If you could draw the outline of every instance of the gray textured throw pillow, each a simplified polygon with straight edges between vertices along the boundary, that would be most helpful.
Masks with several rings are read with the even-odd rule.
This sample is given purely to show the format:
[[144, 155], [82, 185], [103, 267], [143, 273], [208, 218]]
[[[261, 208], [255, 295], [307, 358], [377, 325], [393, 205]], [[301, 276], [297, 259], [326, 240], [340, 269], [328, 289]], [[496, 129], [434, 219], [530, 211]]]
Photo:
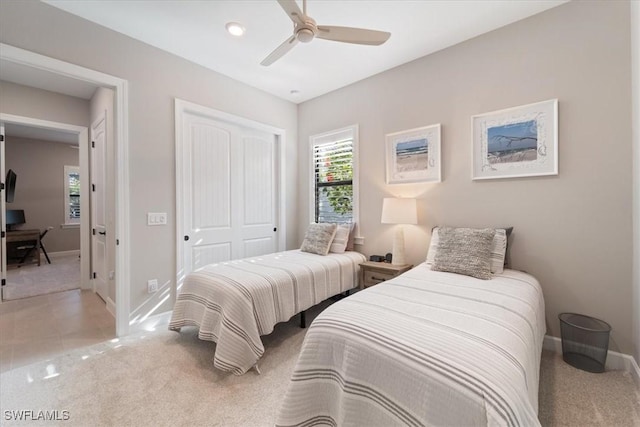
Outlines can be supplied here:
[[[506, 228], [495, 228], [496, 233], [493, 240], [491, 259], [491, 273], [496, 274], [501, 274], [504, 272], [504, 268], [508, 266], [507, 253], [509, 248], [508, 245], [508, 239], [513, 230], [513, 227]], [[427, 254], [426, 264], [430, 266], [433, 264], [436, 253], [439, 240], [438, 231], [440, 227], [437, 226], [432, 229], [432, 234], [430, 243]]]
[[322, 255], [327, 255], [336, 232], [336, 224], [321, 223], [319, 224], [310, 224], [305, 235], [305, 237], [300, 250], [306, 252]]
[[437, 250], [431, 270], [461, 274], [485, 280], [491, 278], [491, 255], [495, 230], [490, 229], [454, 228], [442, 227], [438, 231], [439, 237]]

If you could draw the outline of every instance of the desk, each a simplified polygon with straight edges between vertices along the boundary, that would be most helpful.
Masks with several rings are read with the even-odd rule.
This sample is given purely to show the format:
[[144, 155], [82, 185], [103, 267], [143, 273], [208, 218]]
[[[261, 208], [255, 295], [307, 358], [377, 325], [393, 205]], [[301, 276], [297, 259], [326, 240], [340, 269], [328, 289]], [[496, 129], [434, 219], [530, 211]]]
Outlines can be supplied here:
[[[6, 236], [6, 243], [23, 243], [25, 244], [18, 247], [26, 246], [30, 247], [35, 243], [35, 248], [34, 250], [35, 256], [38, 266], [40, 266], [40, 230], [36, 229], [30, 230], [19, 230], [7, 231]], [[20, 261], [10, 264], [15, 265], [21, 265], [24, 261], [21, 256]], [[31, 249], [23, 249], [29, 251]]]

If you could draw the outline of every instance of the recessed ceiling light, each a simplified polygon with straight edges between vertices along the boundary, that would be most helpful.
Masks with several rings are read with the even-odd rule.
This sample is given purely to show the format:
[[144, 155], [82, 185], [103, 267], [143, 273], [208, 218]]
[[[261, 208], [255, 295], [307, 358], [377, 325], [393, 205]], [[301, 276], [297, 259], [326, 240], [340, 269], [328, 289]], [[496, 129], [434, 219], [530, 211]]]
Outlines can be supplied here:
[[292, 95], [298, 95], [299, 93], [299, 91], [297, 90], [291, 90], [290, 93]]
[[240, 24], [236, 22], [230, 22], [225, 25], [225, 26], [228, 32], [232, 35], [238, 37], [242, 36], [245, 32], [245, 28]]

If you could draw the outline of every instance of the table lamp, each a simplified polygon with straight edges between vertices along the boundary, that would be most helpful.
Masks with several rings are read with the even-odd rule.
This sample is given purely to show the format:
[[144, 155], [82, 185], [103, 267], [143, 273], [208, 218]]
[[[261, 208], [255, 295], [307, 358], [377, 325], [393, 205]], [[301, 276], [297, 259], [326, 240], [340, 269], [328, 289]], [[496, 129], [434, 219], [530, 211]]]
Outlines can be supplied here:
[[[383, 202], [381, 223], [386, 224], [417, 224], [417, 210], [416, 199], [400, 198], [384, 198]], [[404, 235], [402, 226], [397, 226], [393, 242], [392, 257], [392, 265], [401, 265], [406, 264], [404, 245]]]

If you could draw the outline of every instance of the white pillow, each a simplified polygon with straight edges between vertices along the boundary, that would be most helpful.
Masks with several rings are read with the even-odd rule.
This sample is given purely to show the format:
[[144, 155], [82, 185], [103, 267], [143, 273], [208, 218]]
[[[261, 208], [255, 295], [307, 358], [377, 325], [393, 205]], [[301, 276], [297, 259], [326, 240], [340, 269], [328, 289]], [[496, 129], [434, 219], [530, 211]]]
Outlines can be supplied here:
[[[504, 266], [507, 244], [507, 234], [505, 229], [497, 229], [493, 241], [491, 256], [491, 273], [496, 274], [502, 274], [504, 271]], [[427, 255], [426, 264], [432, 266], [434, 262], [439, 241], [438, 232], [438, 227], [435, 227], [432, 232], [431, 240]]]
[[336, 232], [337, 227], [336, 224], [329, 224], [325, 223], [317, 224], [314, 223], [309, 225], [303, 242], [300, 251], [323, 255], [327, 255]]
[[350, 232], [353, 226], [352, 224], [337, 224], [336, 232], [330, 247], [330, 253], [344, 253], [346, 250]]

